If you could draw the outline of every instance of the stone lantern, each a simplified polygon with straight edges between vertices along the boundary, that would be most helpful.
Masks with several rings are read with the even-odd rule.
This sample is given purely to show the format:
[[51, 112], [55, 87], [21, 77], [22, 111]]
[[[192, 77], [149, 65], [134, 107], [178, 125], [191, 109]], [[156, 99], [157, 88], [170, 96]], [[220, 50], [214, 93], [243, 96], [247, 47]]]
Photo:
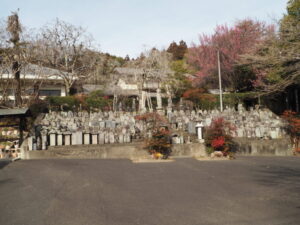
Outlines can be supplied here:
[[203, 125], [202, 121], [198, 121], [200, 122], [197, 122], [196, 126], [194, 127], [196, 127], [196, 131], [199, 142], [202, 143], [204, 142], [203, 135], [203, 129], [204, 125]]

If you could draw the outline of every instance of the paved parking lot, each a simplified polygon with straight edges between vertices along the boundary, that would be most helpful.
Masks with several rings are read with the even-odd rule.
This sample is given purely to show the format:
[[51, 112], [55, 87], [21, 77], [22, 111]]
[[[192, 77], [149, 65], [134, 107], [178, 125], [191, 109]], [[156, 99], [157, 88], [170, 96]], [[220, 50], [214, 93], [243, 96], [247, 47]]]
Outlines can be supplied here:
[[221, 224], [240, 225], [246, 224], [253, 225], [300, 225], [300, 158], [290, 157], [242, 157], [232, 161], [198, 161], [194, 159], [178, 159], [174, 162], [162, 163], [143, 163], [135, 164], [128, 160], [37, 160], [19, 161], [6, 165], [0, 166], [0, 225], [124, 225], [199, 225]]

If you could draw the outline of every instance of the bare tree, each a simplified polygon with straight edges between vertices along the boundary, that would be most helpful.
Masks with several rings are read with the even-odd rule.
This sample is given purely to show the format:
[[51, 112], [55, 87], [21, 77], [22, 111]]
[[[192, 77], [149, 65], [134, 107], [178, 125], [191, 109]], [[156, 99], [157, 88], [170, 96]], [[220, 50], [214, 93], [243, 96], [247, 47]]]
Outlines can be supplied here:
[[[14, 101], [15, 99], [14, 105], [19, 107], [25, 105], [38, 98], [39, 89], [48, 76], [47, 72], [41, 64], [31, 64], [36, 62], [36, 45], [33, 44], [33, 34], [32, 30], [29, 30], [22, 26], [22, 34], [21, 32], [17, 38], [17, 34], [13, 33], [13, 29], [10, 27], [10, 32], [7, 26], [8, 21], [0, 21], [0, 90], [1, 94], [0, 99], [0, 105], [2, 106], [10, 107], [12, 99], [10, 99], [10, 96], [15, 95]], [[16, 68], [16, 63], [19, 66]], [[12, 25], [12, 27], [16, 25]]]
[[21, 106], [22, 104], [21, 91], [20, 70], [21, 66], [19, 59], [20, 61], [20, 49], [21, 45], [20, 40], [20, 35], [22, 31], [21, 25], [19, 19], [18, 13], [17, 12], [13, 12], [11, 16], [8, 17], [7, 26], [7, 31], [8, 31], [10, 35], [10, 39], [9, 40], [12, 44], [13, 45], [12, 52], [11, 56], [13, 57], [12, 64], [12, 71], [14, 75], [16, 89], [15, 90], [15, 106]]
[[[157, 84], [157, 93], [159, 94], [161, 91], [161, 89], [165, 89], [170, 99], [171, 98], [172, 92], [170, 85], [170, 80], [172, 76], [173, 72], [170, 67], [170, 63], [173, 55], [165, 51], [160, 51], [154, 48], [151, 50], [143, 53], [144, 57], [139, 61], [138, 67], [144, 71], [144, 75], [140, 77], [139, 84], [139, 88], [142, 95], [145, 94], [147, 95], [145, 97], [147, 102], [150, 109], [152, 109], [152, 104], [151, 99], [148, 92], [144, 93], [141, 91], [148, 88], [145, 84]], [[145, 98], [141, 95], [141, 99]]]
[[71, 87], [76, 80], [83, 77], [86, 77], [92, 73], [97, 60], [94, 53], [90, 50], [91, 46], [91, 37], [87, 36], [83, 27], [77, 27], [57, 19], [54, 24], [43, 27], [35, 43], [37, 48], [37, 60], [42, 62], [43, 65], [53, 68], [58, 69], [60, 72], [59, 76], [64, 80], [67, 96], [69, 93]]

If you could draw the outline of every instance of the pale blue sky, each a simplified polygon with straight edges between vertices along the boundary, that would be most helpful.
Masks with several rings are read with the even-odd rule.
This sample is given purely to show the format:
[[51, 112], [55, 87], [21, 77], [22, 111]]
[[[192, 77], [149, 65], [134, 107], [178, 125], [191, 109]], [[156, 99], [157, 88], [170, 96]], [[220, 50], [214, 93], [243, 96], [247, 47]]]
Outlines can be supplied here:
[[269, 22], [274, 18], [279, 19], [285, 11], [287, 0], [183, 0], [179, 1], [173, 0], [47, 0], [1, 0], [0, 5], [0, 18], [4, 19], [13, 11], [20, 8], [20, 18], [23, 25], [32, 28], [38, 28], [48, 22], [52, 22], [56, 18], [58, 18], [75, 25], [83, 26], [93, 36], [101, 51], [121, 56], [128, 54], [132, 57], [136, 57], [144, 50], [155, 46], [160, 49], [164, 47], [168, 47], [169, 43], [173, 41], [185, 40], [189, 46], [192, 41], [197, 42], [199, 34], [203, 32], [208, 33], [212, 32], [217, 24], [232, 24], [236, 19], [253, 18]]

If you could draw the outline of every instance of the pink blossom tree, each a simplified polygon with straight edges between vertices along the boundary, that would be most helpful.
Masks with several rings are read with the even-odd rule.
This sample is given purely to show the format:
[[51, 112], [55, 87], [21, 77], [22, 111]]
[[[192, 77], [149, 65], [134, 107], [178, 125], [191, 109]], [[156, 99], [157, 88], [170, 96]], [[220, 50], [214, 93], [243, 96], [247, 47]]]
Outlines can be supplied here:
[[198, 83], [207, 83], [214, 87], [217, 86], [217, 52], [220, 51], [222, 75], [222, 80], [226, 88], [235, 89], [243, 74], [235, 70], [237, 61], [239, 60], [241, 55], [251, 52], [256, 45], [262, 43], [270, 33], [274, 32], [274, 26], [265, 24], [264, 22], [257, 21], [249, 19], [238, 21], [231, 27], [224, 25], [218, 25], [212, 35], [203, 34], [199, 35], [199, 44], [195, 44], [188, 50], [187, 59], [190, 65], [195, 68], [197, 72], [196, 74]]

